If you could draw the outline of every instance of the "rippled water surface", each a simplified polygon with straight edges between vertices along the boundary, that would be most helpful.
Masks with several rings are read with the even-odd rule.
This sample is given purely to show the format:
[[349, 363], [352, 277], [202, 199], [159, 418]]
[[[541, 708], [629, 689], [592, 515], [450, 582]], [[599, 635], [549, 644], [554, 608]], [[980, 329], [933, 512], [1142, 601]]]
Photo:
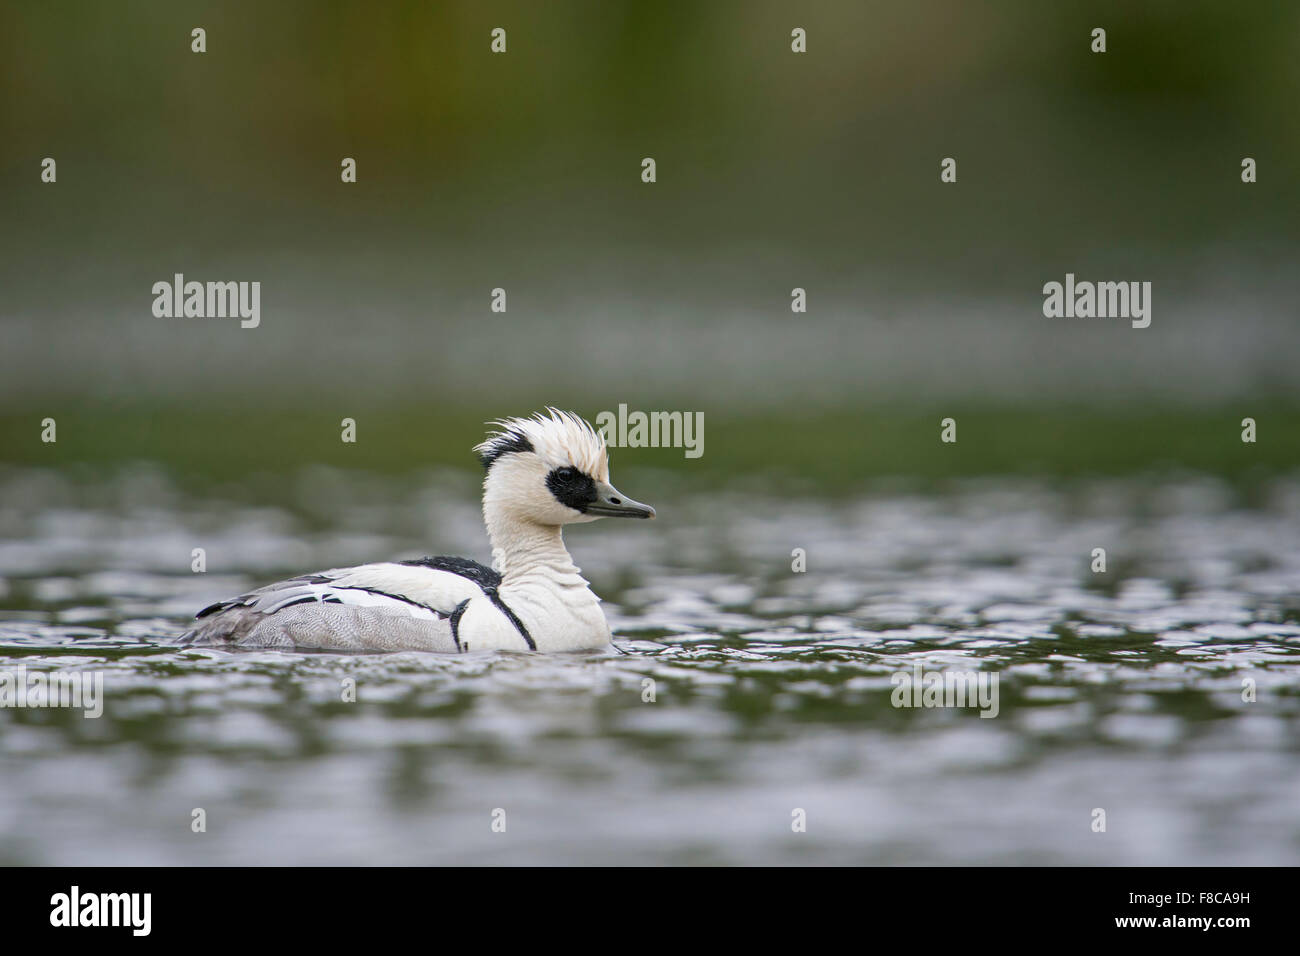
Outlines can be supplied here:
[[[0, 709], [0, 861], [11, 863], [943, 863], [1290, 864], [1300, 860], [1300, 478], [1267, 480], [1245, 492], [1197, 475], [1082, 481], [980, 480], [920, 491], [900, 481], [835, 499], [738, 486], [719, 493], [655, 472], [619, 474], [620, 487], [661, 509], [655, 524], [602, 522], [569, 531], [569, 546], [606, 602], [618, 650], [586, 655], [230, 653], [168, 646], [198, 607], [263, 582], [316, 568], [440, 552], [487, 558], [472, 475], [448, 471], [392, 479], [309, 467], [293, 477], [187, 489], [144, 465], [104, 475], [0, 469], [0, 669], [103, 671], [105, 704], [98, 720], [69, 709]], [[925, 670], [978, 670], [999, 675], [999, 711], [894, 708], [891, 676], [920, 663]], [[1107, 549], [1107, 572], [1090, 571], [1093, 548]], [[192, 550], [206, 550], [207, 572], [191, 572]], [[207, 832], [191, 832], [193, 809], [206, 810]], [[806, 550], [807, 571], [791, 571], [793, 549]], [[794, 809], [806, 811], [807, 832], [792, 832]], [[358, 701], [343, 702], [345, 679], [355, 678]], [[1093, 832], [1094, 808], [1106, 810], [1106, 832]], [[505, 810], [506, 832], [492, 832], [494, 810]]]

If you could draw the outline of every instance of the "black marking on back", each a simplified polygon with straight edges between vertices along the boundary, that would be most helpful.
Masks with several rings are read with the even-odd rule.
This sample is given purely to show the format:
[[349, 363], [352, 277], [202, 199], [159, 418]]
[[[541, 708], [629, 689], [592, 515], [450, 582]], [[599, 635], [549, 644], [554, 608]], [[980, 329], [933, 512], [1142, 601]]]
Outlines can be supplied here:
[[508, 453], [516, 452], [520, 453], [535, 451], [531, 441], [521, 432], [510, 430], [489, 440], [486, 448], [480, 453], [479, 458], [485, 469], [489, 469], [496, 460]]
[[443, 556], [436, 556], [398, 562], [402, 565], [424, 567], [433, 570], [449, 572], [467, 578], [485, 590], [490, 587], [494, 589], [500, 585], [502, 579], [500, 574], [491, 568], [469, 559]]
[[581, 513], [585, 513], [588, 506], [596, 501], [597, 497], [595, 482], [591, 477], [572, 467], [567, 466], [550, 471], [546, 478], [546, 485], [555, 498], [563, 504]]

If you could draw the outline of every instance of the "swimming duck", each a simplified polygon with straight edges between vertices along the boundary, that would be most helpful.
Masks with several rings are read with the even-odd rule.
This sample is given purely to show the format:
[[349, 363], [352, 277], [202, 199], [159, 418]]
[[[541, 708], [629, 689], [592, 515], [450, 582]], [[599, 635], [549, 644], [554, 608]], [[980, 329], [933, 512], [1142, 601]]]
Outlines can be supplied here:
[[493, 568], [464, 558], [434, 557], [333, 569], [285, 580], [209, 606], [197, 614], [198, 625], [182, 637], [182, 643], [231, 647], [464, 651], [492, 649], [546, 651], [597, 649], [609, 645], [612, 635], [596, 595], [573, 562], [562, 539], [562, 526], [593, 521], [600, 517], [655, 518], [655, 509], [627, 498], [610, 484], [605, 439], [579, 416], [549, 408], [545, 414], [492, 422], [497, 429], [474, 449], [485, 468], [483, 515], [493, 552]]

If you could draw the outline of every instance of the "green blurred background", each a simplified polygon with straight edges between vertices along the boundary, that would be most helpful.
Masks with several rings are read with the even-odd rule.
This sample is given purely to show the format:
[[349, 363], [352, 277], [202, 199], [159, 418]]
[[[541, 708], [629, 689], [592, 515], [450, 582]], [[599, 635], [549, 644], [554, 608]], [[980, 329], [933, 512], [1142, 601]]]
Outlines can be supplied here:
[[[675, 450], [620, 450], [620, 460], [720, 476], [749, 471], [848, 482], [861, 476], [1016, 471], [1121, 471], [1170, 465], [1240, 474], [1300, 464], [1300, 271], [1295, 267], [1300, 211], [1300, 5], [1293, 2], [639, 2], [543, 3], [54, 2], [0, 7], [0, 461], [60, 464], [156, 459], [199, 475], [322, 461], [385, 469], [440, 462], [467, 464], [484, 419], [560, 404], [590, 415], [619, 406], [705, 411], [705, 457], [692, 462]], [[1152, 281], [1153, 324], [1043, 318], [1041, 287], [1070, 271], [1082, 279]], [[261, 327], [243, 330], [236, 319], [154, 318], [151, 285], [179, 271], [189, 279], [261, 281]], [[938, 444], [941, 416], [959, 420], [958, 445]], [[358, 419], [358, 445], [337, 440], [342, 417]], [[1259, 421], [1258, 445], [1239, 442], [1242, 417]], [[56, 446], [39, 442], [42, 417], [60, 422]], [[359, 182], [340, 183], [341, 158], [356, 157]], [[807, 289], [809, 313], [791, 314], [790, 290]], [[491, 28], [507, 29], [508, 53], [489, 52]], [[43, 157], [58, 160], [58, 183], [39, 182]], [[207, 29], [207, 53], [190, 53], [190, 29]], [[956, 158], [958, 183], [941, 184], [938, 164]], [[507, 289], [508, 313], [489, 311], [492, 288]], [[1105, 27], [1109, 52], [1092, 54], [1089, 32]], [[791, 28], [807, 30], [808, 53], [790, 52]], [[1259, 182], [1240, 182], [1244, 156], [1258, 160]], [[656, 158], [658, 182], [641, 183], [640, 161]]]

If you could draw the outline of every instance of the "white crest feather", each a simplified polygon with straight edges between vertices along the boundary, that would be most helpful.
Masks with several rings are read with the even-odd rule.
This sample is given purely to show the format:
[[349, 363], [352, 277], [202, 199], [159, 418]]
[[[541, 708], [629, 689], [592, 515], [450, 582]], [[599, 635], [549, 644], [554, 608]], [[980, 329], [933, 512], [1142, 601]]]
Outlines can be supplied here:
[[548, 406], [545, 414], [538, 413], [528, 418], [506, 418], [488, 423], [498, 429], [473, 449], [488, 467], [501, 455], [521, 450], [522, 439], [551, 469], [570, 465], [600, 481], [608, 481], [607, 447], [603, 436], [578, 415]]

